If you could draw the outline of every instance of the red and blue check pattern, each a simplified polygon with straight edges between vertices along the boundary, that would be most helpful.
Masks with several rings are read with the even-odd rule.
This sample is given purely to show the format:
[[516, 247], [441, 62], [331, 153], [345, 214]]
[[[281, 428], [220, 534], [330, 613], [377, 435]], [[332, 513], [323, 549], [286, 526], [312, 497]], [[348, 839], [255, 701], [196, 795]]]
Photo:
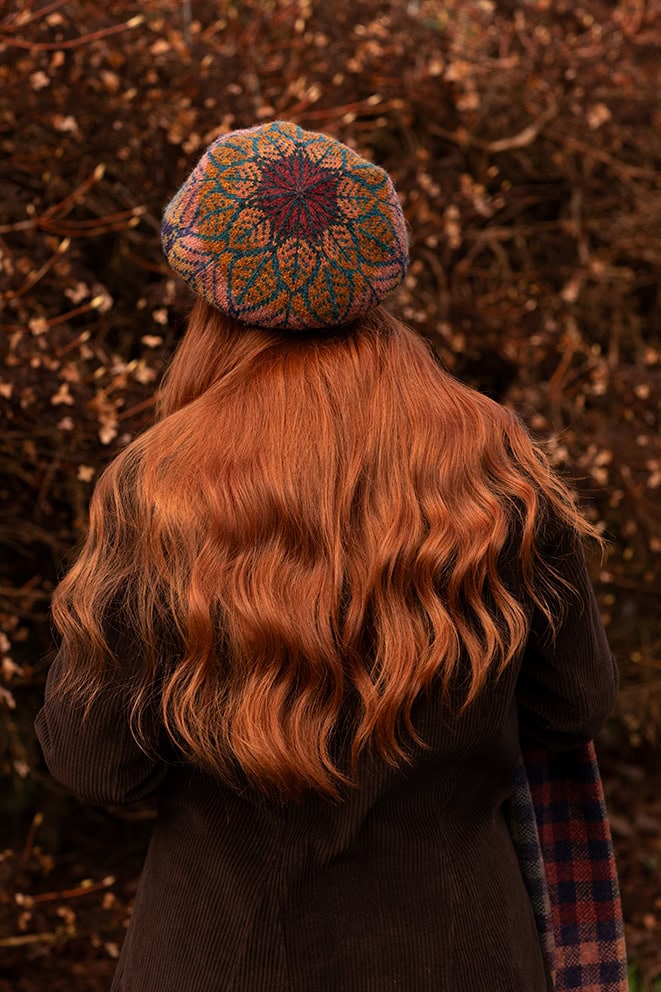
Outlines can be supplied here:
[[580, 748], [559, 752], [526, 748], [514, 775], [514, 790], [508, 810], [508, 822], [536, 918], [539, 935], [554, 980], [556, 992], [628, 992], [627, 963], [622, 912], [615, 858], [602, 785], [594, 746], [592, 742]]

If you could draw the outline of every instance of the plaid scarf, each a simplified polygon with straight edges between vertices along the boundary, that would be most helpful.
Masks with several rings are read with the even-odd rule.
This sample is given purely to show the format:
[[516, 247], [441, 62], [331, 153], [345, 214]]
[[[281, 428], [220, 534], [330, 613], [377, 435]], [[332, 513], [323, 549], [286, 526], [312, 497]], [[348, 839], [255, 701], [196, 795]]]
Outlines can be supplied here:
[[594, 744], [590, 743], [579, 748], [561, 752], [552, 752], [541, 748], [525, 749], [514, 774], [514, 791], [507, 809], [508, 823], [533, 907], [540, 939], [557, 992], [628, 992], [627, 964], [622, 913], [616, 867], [602, 784]]

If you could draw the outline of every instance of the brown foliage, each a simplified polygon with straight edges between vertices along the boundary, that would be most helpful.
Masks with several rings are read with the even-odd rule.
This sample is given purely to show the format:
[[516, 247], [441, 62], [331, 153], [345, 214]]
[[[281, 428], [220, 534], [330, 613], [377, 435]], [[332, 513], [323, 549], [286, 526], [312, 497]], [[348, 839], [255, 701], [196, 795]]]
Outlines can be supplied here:
[[659, 581], [661, 475], [659, 297], [661, 206], [658, 35], [659, 0], [528, 1], [454, 0], [315, 2], [311, 0], [167, 0], [25, 1], [0, 13], [0, 316], [3, 332], [0, 375], [3, 564], [0, 579], [0, 755], [19, 811], [34, 803], [39, 760], [29, 731], [50, 647], [47, 606], [64, 556], [85, 529], [88, 496], [96, 474], [114, 452], [150, 422], [154, 389], [180, 330], [187, 294], [164, 265], [159, 243], [160, 212], [210, 140], [228, 130], [279, 117], [334, 134], [389, 170], [401, 195], [413, 240], [410, 274], [392, 306], [433, 340], [452, 373], [516, 409], [535, 431], [554, 436], [556, 465], [570, 473], [613, 549], [607, 568], [594, 576], [613, 648], [622, 662], [623, 686], [613, 741], [658, 744], [661, 729]]

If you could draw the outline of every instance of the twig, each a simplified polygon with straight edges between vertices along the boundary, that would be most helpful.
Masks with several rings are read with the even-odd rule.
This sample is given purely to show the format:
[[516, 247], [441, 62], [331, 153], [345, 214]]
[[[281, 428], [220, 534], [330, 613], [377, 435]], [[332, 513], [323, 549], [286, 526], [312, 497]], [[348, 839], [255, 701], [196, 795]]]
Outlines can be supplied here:
[[29, 897], [30, 903], [40, 903], [73, 898], [106, 888], [112, 886], [116, 881], [116, 876], [110, 875], [97, 882], [90, 882], [86, 885], [82, 884], [72, 889], [43, 893]]
[[477, 138], [461, 127], [456, 133], [437, 125], [430, 123], [428, 127], [430, 132], [446, 138], [462, 147], [470, 145], [495, 153], [517, 148], [527, 147], [535, 141], [546, 124], [559, 113], [559, 107], [554, 101], [546, 110], [542, 112], [535, 122], [527, 126], [523, 130], [512, 136], [497, 140], [487, 141]]
[[129, 417], [151, 406], [155, 401], [155, 397], [151, 396], [130, 408], [130, 409], [123, 411], [117, 415], [117, 420], [120, 421]]
[[582, 192], [578, 187], [573, 187], [570, 203], [570, 209], [573, 226], [572, 233], [576, 241], [579, 258], [583, 266], [587, 267], [590, 262], [590, 253], [587, 240], [583, 229], [581, 208], [583, 197]]
[[41, 933], [28, 934], [17, 936], [12, 936], [4, 938], [0, 938], [0, 947], [18, 947], [28, 945], [34, 943], [55, 943], [60, 938], [56, 933], [46, 932]]
[[[114, 224], [133, 216], [138, 217], [144, 212], [144, 207], [137, 206], [128, 210], [120, 211], [100, 217], [86, 219], [78, 221], [68, 220], [65, 225], [75, 230], [84, 230], [91, 227], [95, 227], [101, 224]], [[50, 217], [46, 218], [42, 215], [40, 226], [44, 227], [44, 217], [47, 226], [50, 227]]]
[[36, 0], [25, 0], [23, 7], [19, 10], [17, 10], [10, 14], [7, 18], [0, 22], [4, 26], [10, 26], [20, 19], [21, 15], [29, 11]]
[[55, 357], [61, 357], [66, 354], [80, 344], [88, 340], [91, 334], [88, 328], [80, 333], [77, 337], [70, 341], [66, 344], [54, 350]]
[[566, 226], [566, 219], [561, 220], [539, 221], [532, 225], [522, 225], [514, 227], [488, 227], [477, 229], [468, 228], [463, 233], [464, 240], [490, 241], [494, 240], [503, 241], [514, 239], [520, 236], [534, 234], [546, 230], [563, 230]]
[[32, 851], [36, 831], [43, 821], [43, 814], [39, 811], [33, 816], [20, 857], [24, 860], [28, 859]]
[[53, 317], [45, 319], [48, 328], [58, 325], [65, 322], [90, 310], [98, 309], [103, 303], [103, 297], [97, 296], [87, 303], [81, 305], [71, 310]]
[[539, 117], [535, 122], [525, 128], [517, 134], [508, 138], [487, 142], [484, 145], [485, 150], [492, 152], [499, 152], [515, 148], [527, 147], [534, 142], [545, 125], [549, 121], [557, 115], [559, 111], [558, 105], [554, 101]]
[[17, 27], [23, 28], [38, 18], [42, 18], [67, 4], [70, 0], [56, 0], [40, 8], [28, 17], [22, 19], [21, 15], [32, 6], [34, 0], [28, 0], [25, 6], [9, 20], [1, 23], [7, 28], [18, 21]]
[[81, 199], [90, 188], [104, 176], [106, 167], [104, 163], [99, 163], [88, 178], [69, 194], [59, 203], [48, 208], [38, 217], [23, 221], [19, 221], [12, 224], [0, 226], [0, 234], [11, 233], [15, 231], [35, 229], [39, 228], [45, 220], [47, 222], [52, 218], [69, 210]]
[[[84, 228], [77, 228], [72, 226], [72, 224], [46, 224], [43, 228], [47, 233], [52, 233], [71, 238], [77, 238], [94, 237], [106, 234], [119, 232], [128, 230], [137, 226], [140, 222], [140, 217], [133, 216], [125, 223], [115, 222], [107, 225]], [[99, 221], [104, 221], [104, 218], [99, 218]]]
[[50, 600], [53, 594], [38, 590], [31, 590], [27, 591], [19, 588], [0, 586], [0, 596], [14, 597], [19, 598], [26, 598], [34, 600]]
[[42, 218], [49, 218], [61, 214], [64, 210], [68, 210], [80, 200], [91, 187], [102, 179], [106, 171], [106, 167], [105, 163], [99, 163], [94, 169], [90, 176], [85, 180], [69, 194], [58, 204], [52, 206], [47, 209], [42, 216]]
[[0, 234], [12, 233], [16, 231], [29, 230], [36, 228], [36, 221], [32, 219], [29, 220], [20, 221], [7, 225], [0, 225]]
[[559, 363], [549, 381], [547, 389], [550, 398], [556, 398], [561, 392], [564, 379], [569, 368], [573, 357], [578, 348], [578, 344], [574, 338], [570, 337], [567, 343], [567, 347], [561, 358]]
[[379, 97], [376, 101], [369, 96], [366, 100], [356, 101], [337, 107], [327, 108], [301, 113], [301, 120], [328, 120], [329, 118], [339, 120], [344, 114], [352, 112], [372, 112], [380, 115], [384, 110], [396, 108], [399, 104], [399, 100], [381, 101]]
[[655, 171], [623, 163], [613, 156], [566, 133], [550, 128], [547, 133], [550, 137], [558, 139], [563, 145], [607, 164], [616, 172], [628, 178], [634, 176], [652, 180], [656, 186], [661, 186], [661, 176]]
[[15, 39], [10, 36], [0, 34], [0, 43], [11, 46], [29, 50], [44, 51], [55, 51], [65, 49], [71, 49], [82, 45], [138, 26], [143, 23], [145, 19], [143, 15], [138, 15], [124, 23], [103, 29], [72, 39], [56, 42], [32, 42], [22, 39]]
[[60, 256], [66, 252], [70, 246], [71, 242], [69, 238], [65, 238], [60, 244], [55, 252], [50, 259], [45, 262], [41, 267], [30, 275], [19, 289], [15, 291], [10, 290], [5, 293], [0, 294], [0, 298], [4, 297], [5, 300], [16, 299], [23, 295], [37, 283], [49, 270], [53, 266]]
[[186, 45], [190, 48], [191, 44], [191, 23], [192, 19], [191, 0], [182, 0], [183, 37]]
[[435, 278], [438, 290], [439, 315], [442, 320], [446, 320], [449, 307], [449, 296], [447, 280], [445, 274], [436, 254], [436, 253], [426, 248], [422, 248], [418, 250], [427, 260], [430, 268]]
[[145, 269], [145, 270], [154, 272], [160, 275], [167, 276], [171, 275], [171, 271], [165, 264], [161, 263], [161, 264], [150, 262], [135, 254], [129, 251], [126, 255], [127, 261], [132, 262]]
[[[60, 433], [59, 429], [55, 427], [37, 427], [36, 425], [30, 429], [30, 434], [32, 438], [39, 437], [47, 437]], [[3, 430], [0, 434], [0, 443], [12, 440], [24, 441], [24, 431], [19, 431]], [[24, 325], [11, 325], [20, 327], [25, 331]], [[4, 325], [6, 328], [8, 325]]]

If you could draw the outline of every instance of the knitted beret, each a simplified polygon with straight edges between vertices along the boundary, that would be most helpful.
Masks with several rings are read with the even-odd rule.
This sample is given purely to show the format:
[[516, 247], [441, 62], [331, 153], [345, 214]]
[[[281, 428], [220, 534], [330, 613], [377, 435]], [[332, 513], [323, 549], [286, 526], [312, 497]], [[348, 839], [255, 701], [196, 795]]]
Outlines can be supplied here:
[[259, 326], [295, 330], [330, 327], [350, 321], [372, 309], [404, 279], [408, 263], [407, 225], [390, 175], [333, 138], [282, 120], [222, 135], [210, 145], [164, 211], [161, 242], [169, 264], [195, 293], [223, 312], [243, 322]]

